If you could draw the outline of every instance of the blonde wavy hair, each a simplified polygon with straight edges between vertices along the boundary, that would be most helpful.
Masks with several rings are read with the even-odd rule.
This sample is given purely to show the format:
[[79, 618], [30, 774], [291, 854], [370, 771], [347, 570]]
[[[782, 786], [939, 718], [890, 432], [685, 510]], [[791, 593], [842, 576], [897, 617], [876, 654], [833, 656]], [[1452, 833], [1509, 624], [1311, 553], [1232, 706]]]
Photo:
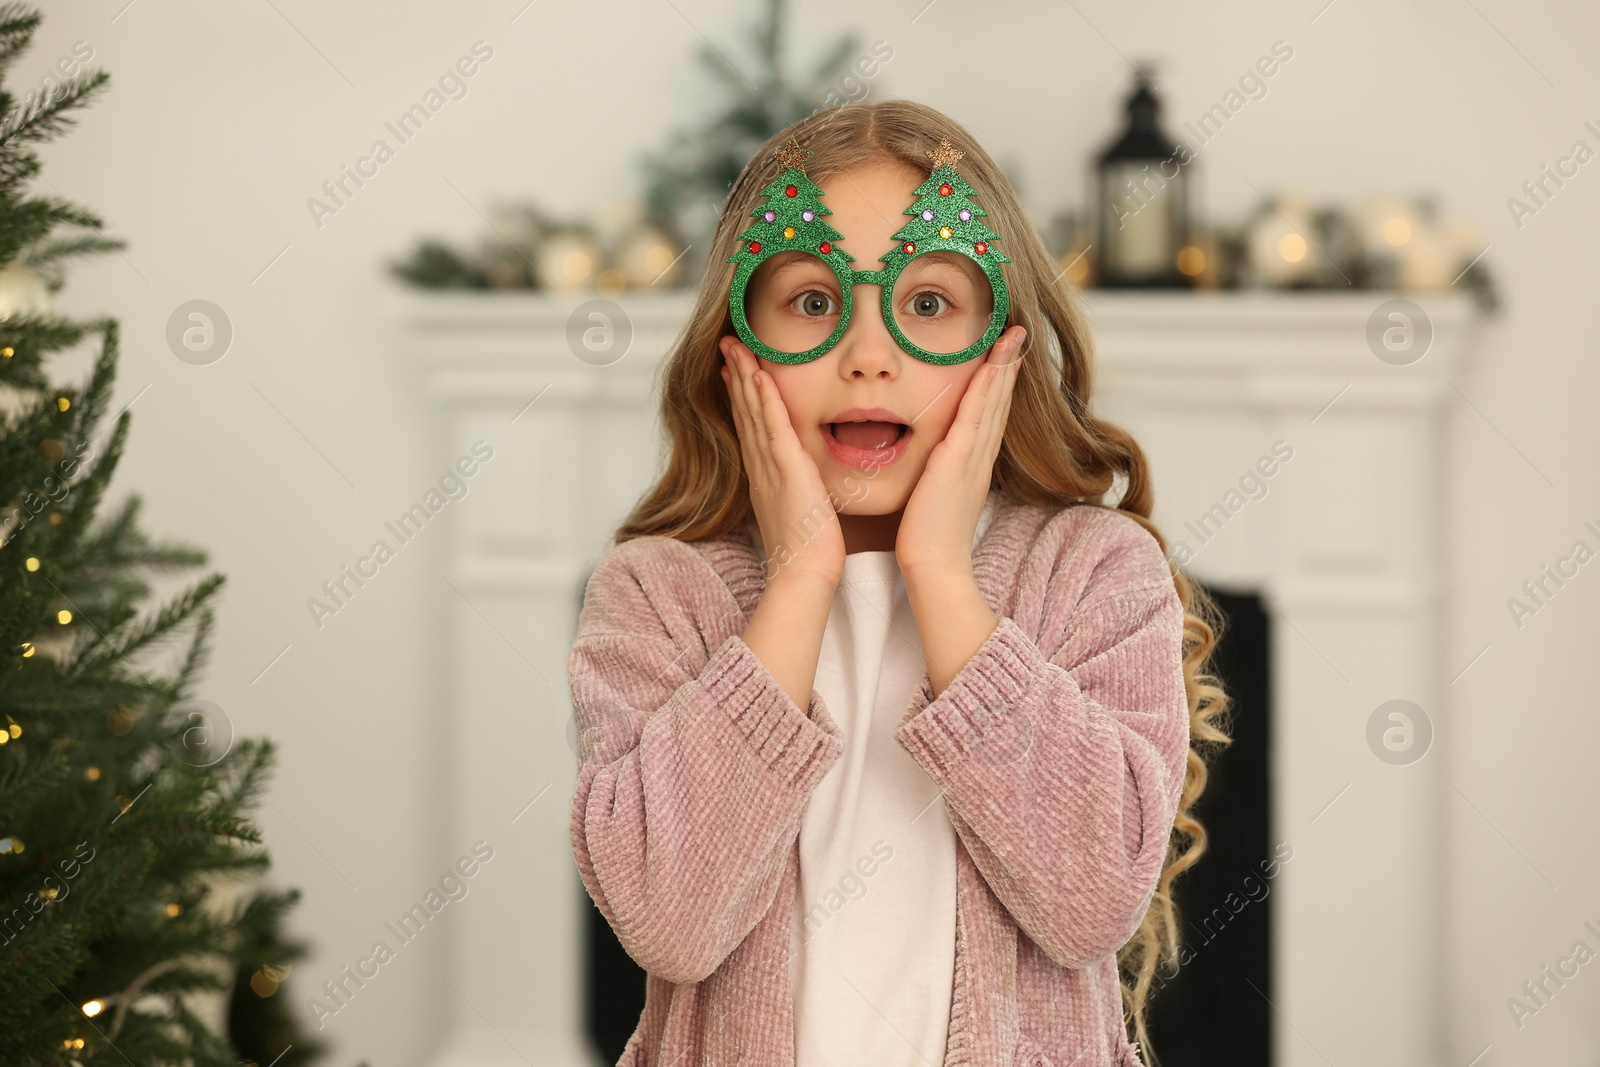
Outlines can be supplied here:
[[[649, 534], [692, 541], [722, 536], [738, 528], [751, 512], [737, 433], [721, 377], [718, 340], [734, 331], [726, 301], [735, 267], [728, 259], [774, 171], [773, 154], [792, 137], [810, 151], [807, 174], [825, 188], [828, 176], [870, 163], [899, 162], [924, 171], [931, 165], [925, 153], [946, 136], [965, 153], [958, 170], [975, 191], [1012, 262], [1003, 268], [1011, 297], [1011, 321], [1025, 325], [1027, 335], [1002, 446], [995, 463], [992, 486], [1015, 500], [1053, 507], [1099, 505], [1119, 474], [1126, 482], [1116, 509], [1143, 524], [1167, 554], [1167, 542], [1149, 518], [1154, 499], [1146, 457], [1129, 432], [1090, 413], [1094, 365], [1089, 338], [1071, 291], [1007, 179], [969, 131], [933, 108], [901, 99], [851, 104], [815, 112], [773, 135], [747, 164], [730, 190], [708, 253], [708, 266], [690, 317], [662, 367], [660, 419], [667, 445], [665, 468], [615, 533], [616, 543]], [[1209, 756], [1232, 739], [1222, 728], [1233, 701], [1207, 667], [1224, 622], [1216, 603], [1169, 558], [1169, 569], [1184, 608], [1183, 669], [1189, 706], [1191, 744], [1181, 796], [1156, 891], [1135, 935], [1117, 952], [1125, 1022], [1134, 1024], [1134, 1040], [1149, 1050], [1145, 1010], [1157, 964], [1178, 967], [1179, 927], [1171, 886], [1207, 849], [1207, 833], [1191, 810], [1207, 785]]]

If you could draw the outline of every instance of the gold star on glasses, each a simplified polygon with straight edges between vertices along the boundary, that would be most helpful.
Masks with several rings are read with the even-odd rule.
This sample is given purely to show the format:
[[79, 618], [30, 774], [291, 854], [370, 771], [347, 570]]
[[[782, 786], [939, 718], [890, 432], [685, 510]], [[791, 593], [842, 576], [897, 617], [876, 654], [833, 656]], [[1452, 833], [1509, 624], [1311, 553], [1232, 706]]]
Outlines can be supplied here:
[[926, 150], [925, 154], [932, 160], [933, 169], [937, 169], [942, 166], [949, 166], [953, 169], [958, 162], [963, 158], [964, 152], [956, 149], [947, 138], [942, 137], [936, 150]]
[[803, 171], [805, 163], [811, 153], [809, 149], [802, 149], [795, 139], [791, 137], [787, 145], [781, 146], [776, 152], [774, 157], [781, 170], [794, 169], [799, 169]]

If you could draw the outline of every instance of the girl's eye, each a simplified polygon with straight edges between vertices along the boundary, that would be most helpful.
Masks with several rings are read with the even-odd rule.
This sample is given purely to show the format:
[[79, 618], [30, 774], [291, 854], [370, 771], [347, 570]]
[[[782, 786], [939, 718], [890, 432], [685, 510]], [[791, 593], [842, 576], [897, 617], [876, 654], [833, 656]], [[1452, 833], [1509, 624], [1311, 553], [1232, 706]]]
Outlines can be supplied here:
[[935, 292], [925, 290], [915, 293], [909, 300], [907, 308], [912, 314], [923, 317], [934, 317], [949, 309], [950, 305], [947, 299]]
[[794, 305], [801, 314], [810, 317], [822, 316], [831, 314], [836, 310], [831, 294], [814, 290], [803, 293], [795, 299]]

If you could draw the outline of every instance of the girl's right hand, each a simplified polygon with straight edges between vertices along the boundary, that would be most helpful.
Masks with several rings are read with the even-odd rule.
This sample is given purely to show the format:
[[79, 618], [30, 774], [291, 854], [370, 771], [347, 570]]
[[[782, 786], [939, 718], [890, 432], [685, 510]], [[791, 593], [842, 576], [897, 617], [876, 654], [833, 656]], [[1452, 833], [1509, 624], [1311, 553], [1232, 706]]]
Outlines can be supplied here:
[[724, 336], [718, 344], [726, 360], [721, 373], [729, 394], [737, 432], [740, 439], [752, 507], [767, 551], [766, 569], [768, 582], [787, 573], [821, 580], [829, 590], [837, 587], [844, 569], [845, 549], [842, 529], [816, 463], [799, 442], [781, 398], [769, 374], [761, 370], [756, 356], [734, 336]]

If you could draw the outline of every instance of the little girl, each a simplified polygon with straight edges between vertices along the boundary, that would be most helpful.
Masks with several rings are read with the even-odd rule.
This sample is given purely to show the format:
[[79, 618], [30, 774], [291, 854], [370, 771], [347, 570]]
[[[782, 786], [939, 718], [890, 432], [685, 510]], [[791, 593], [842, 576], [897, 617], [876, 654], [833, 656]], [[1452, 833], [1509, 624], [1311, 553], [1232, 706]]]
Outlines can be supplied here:
[[[968, 131], [924, 105], [891, 101], [821, 110], [780, 132], [744, 167], [725, 204], [696, 306], [663, 369], [661, 418], [672, 443], [663, 475], [635, 508], [589, 578], [568, 674], [582, 744], [570, 837], [584, 885], [630, 955], [648, 974], [646, 1006], [618, 1067], [710, 1065], [1136, 1067], [1152, 972], [1178, 950], [1170, 881], [1203, 851], [1206, 834], [1190, 813], [1207, 771], [1190, 741], [1227, 741], [1214, 722], [1230, 702], [1205, 669], [1219, 622], [1212, 604], [1165, 555], [1142, 451], [1125, 431], [1090, 414], [1091, 357], [1078, 313], [1010, 185]], [[1115, 506], [1101, 501], [1120, 473], [1127, 484]]]

